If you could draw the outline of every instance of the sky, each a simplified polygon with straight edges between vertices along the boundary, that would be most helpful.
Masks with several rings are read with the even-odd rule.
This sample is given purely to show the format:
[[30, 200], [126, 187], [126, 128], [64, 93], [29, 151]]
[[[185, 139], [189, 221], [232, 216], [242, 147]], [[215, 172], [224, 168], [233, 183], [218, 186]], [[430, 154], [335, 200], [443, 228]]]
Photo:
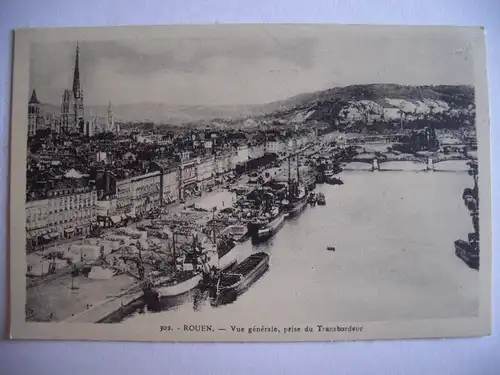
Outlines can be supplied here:
[[[150, 102], [190, 106], [206, 106], [252, 104], [263, 104], [303, 93], [351, 84], [388, 83], [423, 85], [428, 84], [473, 84], [473, 66], [471, 44], [465, 36], [450, 29], [440, 32], [395, 31], [387, 28], [363, 30], [347, 28], [328, 32], [320, 32], [308, 29], [285, 33], [259, 32], [215, 34], [203, 33], [177, 38], [133, 38], [108, 40], [80, 40], [80, 72], [85, 105], [125, 104]], [[30, 89], [35, 89], [40, 102], [60, 105], [64, 89], [71, 88], [76, 45], [76, 41], [49, 41], [31, 44]]]

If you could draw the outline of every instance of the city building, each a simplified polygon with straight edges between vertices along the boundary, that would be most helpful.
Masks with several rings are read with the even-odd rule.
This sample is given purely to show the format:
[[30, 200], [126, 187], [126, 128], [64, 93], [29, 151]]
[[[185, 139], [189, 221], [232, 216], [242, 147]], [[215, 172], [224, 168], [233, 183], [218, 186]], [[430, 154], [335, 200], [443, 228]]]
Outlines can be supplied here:
[[216, 164], [214, 155], [200, 160], [198, 167], [198, 181], [202, 189], [210, 187], [214, 185], [216, 172]]
[[265, 151], [267, 153], [281, 154], [281, 151], [286, 150], [286, 143], [283, 141], [279, 139], [275, 138], [276, 139], [271, 139], [266, 142]]
[[105, 183], [104, 189], [105, 193], [101, 199], [97, 201], [96, 206], [97, 222], [100, 227], [111, 227], [128, 220], [129, 219], [136, 219], [135, 213], [132, 212], [131, 178], [122, 178], [118, 179], [114, 173], [109, 171], [105, 173]]
[[179, 187], [178, 191], [179, 195], [179, 200], [183, 200], [187, 196], [191, 196], [195, 194], [199, 190], [198, 179], [198, 169], [199, 159], [192, 159], [185, 161], [181, 162], [179, 169]]
[[140, 216], [155, 208], [160, 206], [162, 193], [161, 188], [162, 180], [161, 171], [157, 171], [138, 176], [132, 177], [130, 181], [131, 190], [130, 194], [131, 200], [131, 212], [133, 215]]
[[163, 173], [162, 180], [163, 178], [163, 200], [165, 204], [169, 204], [177, 201], [179, 194], [179, 179], [178, 172], [177, 168], [175, 168]]
[[70, 238], [76, 235], [86, 235], [90, 233], [92, 224], [95, 220], [95, 207], [97, 199], [97, 192], [94, 186], [80, 186], [78, 187], [71, 187], [51, 189], [46, 191], [43, 195], [37, 199], [27, 201], [25, 206], [26, 220], [26, 228], [27, 236], [32, 245], [47, 243], [54, 239], [65, 238]]

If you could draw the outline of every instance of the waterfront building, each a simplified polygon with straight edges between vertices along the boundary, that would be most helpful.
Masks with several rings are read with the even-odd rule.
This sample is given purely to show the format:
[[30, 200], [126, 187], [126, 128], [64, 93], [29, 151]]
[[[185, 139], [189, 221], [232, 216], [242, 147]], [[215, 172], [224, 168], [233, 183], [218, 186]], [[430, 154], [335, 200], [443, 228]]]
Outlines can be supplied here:
[[[117, 215], [117, 200], [115, 197], [114, 199], [106, 198], [107, 199], [98, 200], [96, 203], [96, 209], [95, 207], [97, 222], [100, 227], [111, 227], [113, 224], [117, 224], [122, 221], [121, 215]], [[116, 216], [118, 216], [118, 220], [114, 220]]]
[[267, 140], [265, 148], [266, 153], [270, 153], [279, 154], [284, 150], [286, 149], [286, 143], [279, 139], [275, 138], [273, 139]]
[[127, 220], [136, 218], [135, 214], [132, 210], [131, 183], [131, 178], [125, 178], [117, 179], [115, 174], [111, 172], [105, 172], [105, 193], [101, 199], [97, 201], [96, 208], [97, 221], [100, 227], [111, 227]]
[[264, 145], [253, 145], [255, 146], [251, 146], [248, 151], [249, 159], [257, 159], [263, 156], [264, 156]]
[[162, 195], [160, 204], [169, 204], [176, 201], [179, 195], [179, 168], [175, 164], [170, 161], [166, 160], [158, 160], [153, 163], [153, 167], [160, 171], [161, 175], [161, 193]]
[[162, 193], [161, 189], [162, 179], [162, 174], [160, 170], [153, 172], [138, 176], [132, 177], [130, 180], [131, 194], [131, 214], [139, 216], [155, 208], [160, 206]]
[[233, 156], [233, 162], [232, 160], [233, 165], [236, 165], [240, 163], [244, 163], [248, 161], [249, 159], [249, 149], [247, 145], [241, 145], [243, 146], [239, 146], [236, 152]]
[[216, 167], [215, 158], [212, 156], [204, 159], [201, 159], [198, 168], [198, 180], [202, 189], [210, 187], [214, 185], [214, 180], [216, 172]]
[[178, 171], [177, 169], [172, 169], [163, 173], [162, 177], [163, 181], [163, 201], [166, 205], [176, 201], [179, 195], [179, 187], [178, 189], [179, 184]]
[[179, 168], [179, 190], [178, 188], [179, 196], [179, 200], [183, 200], [185, 197], [185, 195], [192, 195], [199, 190], [198, 179], [198, 169], [199, 159], [193, 159], [182, 162]]
[[132, 187], [130, 178], [121, 179], [116, 182], [116, 197], [117, 201], [116, 206], [116, 214], [130, 214], [132, 211], [132, 202], [131, 191]]
[[227, 153], [218, 156], [215, 161], [215, 174], [217, 175], [221, 175], [226, 173], [232, 170], [233, 169], [232, 158], [231, 154]]
[[89, 234], [91, 229], [91, 225], [95, 220], [95, 206], [97, 199], [97, 192], [94, 186], [81, 186], [77, 187], [73, 187], [49, 189], [36, 197], [36, 199], [28, 199], [25, 206], [27, 238], [34, 244], [46, 243], [52, 240], [60, 238], [70, 238], [78, 234]]

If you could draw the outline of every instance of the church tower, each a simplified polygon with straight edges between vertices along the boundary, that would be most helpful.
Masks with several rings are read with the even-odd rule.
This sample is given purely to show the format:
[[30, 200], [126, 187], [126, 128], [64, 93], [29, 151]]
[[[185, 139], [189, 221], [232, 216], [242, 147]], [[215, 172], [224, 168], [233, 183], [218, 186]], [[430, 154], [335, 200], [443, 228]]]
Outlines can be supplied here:
[[114, 118], [111, 101], [110, 101], [108, 105], [107, 119], [106, 130], [108, 132], [113, 132], [115, 129]]
[[70, 89], [66, 89], [63, 94], [62, 101], [61, 109], [60, 126], [60, 131], [63, 133], [68, 134], [75, 131], [74, 126], [75, 125], [74, 118], [74, 110], [73, 95]]
[[37, 98], [35, 90], [33, 88], [32, 94], [30, 100], [28, 104], [28, 135], [35, 135], [39, 125], [40, 121], [40, 103]]
[[83, 92], [80, 81], [79, 60], [79, 45], [77, 42], [73, 81], [73, 85], [72, 90], [74, 102], [74, 120], [77, 131], [81, 133], [84, 132], [84, 124], [85, 126], [84, 117]]

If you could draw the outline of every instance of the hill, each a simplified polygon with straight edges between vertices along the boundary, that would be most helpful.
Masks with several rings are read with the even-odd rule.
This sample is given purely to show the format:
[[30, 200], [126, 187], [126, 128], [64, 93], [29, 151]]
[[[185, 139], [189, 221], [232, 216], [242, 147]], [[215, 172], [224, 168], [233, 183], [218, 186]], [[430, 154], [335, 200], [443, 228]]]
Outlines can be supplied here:
[[[164, 103], [138, 103], [126, 105], [117, 105], [112, 108], [117, 121], [128, 122], [150, 122], [176, 125], [185, 123], [208, 122], [215, 119], [233, 121], [244, 119], [251, 117], [257, 119], [282, 119], [289, 120], [309, 114], [306, 119], [332, 123], [346, 112], [346, 108], [357, 108], [361, 116], [366, 116], [361, 112], [381, 112], [383, 108], [407, 111], [413, 111], [418, 107], [423, 111], [429, 112], [431, 107], [442, 108], [446, 111], [455, 109], [465, 110], [474, 105], [474, 88], [469, 86], [409, 86], [390, 84], [371, 84], [367, 85], [355, 85], [302, 94], [283, 100], [260, 105], [195, 106], [171, 105]], [[107, 106], [85, 106], [86, 115], [96, 115], [102, 117], [107, 116]], [[50, 104], [43, 104], [43, 110], [59, 115], [60, 111], [58, 107]]]

